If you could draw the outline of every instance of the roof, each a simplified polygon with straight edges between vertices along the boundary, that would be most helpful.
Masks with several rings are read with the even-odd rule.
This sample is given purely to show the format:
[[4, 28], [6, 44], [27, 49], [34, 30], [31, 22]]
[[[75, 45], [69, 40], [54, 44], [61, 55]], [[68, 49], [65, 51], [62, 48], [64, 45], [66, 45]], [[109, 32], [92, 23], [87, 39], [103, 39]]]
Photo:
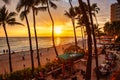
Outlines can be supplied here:
[[64, 60], [69, 60], [77, 58], [83, 58], [84, 57], [84, 53], [76, 53], [68, 52], [70, 53], [65, 53], [61, 55], [57, 56], [61, 59]]

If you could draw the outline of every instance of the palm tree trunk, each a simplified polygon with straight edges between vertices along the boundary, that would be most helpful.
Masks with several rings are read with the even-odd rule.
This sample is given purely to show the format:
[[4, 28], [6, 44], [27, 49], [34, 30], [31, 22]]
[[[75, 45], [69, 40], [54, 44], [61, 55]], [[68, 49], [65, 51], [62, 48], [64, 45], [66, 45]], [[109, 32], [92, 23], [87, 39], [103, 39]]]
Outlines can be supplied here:
[[[76, 52], [78, 52], [77, 47], [77, 39], [76, 35], [75, 22], [74, 17], [71, 18], [72, 21], [74, 33], [75, 43], [76, 48]], [[73, 7], [71, 1], [71, 0], [69, 0], [69, 3], [73, 11]]]
[[83, 30], [81, 26], [81, 30], [82, 40], [83, 41], [82, 44], [84, 50], [84, 45], [83, 34]]
[[87, 33], [88, 37], [87, 41], [88, 43], [88, 58], [87, 62], [86, 73], [85, 80], [91, 80], [91, 70], [92, 64], [91, 66], [92, 62], [92, 41], [91, 34], [91, 30], [88, 17], [84, 8], [82, 0], [78, 0], [80, 8], [81, 8], [81, 11], [83, 15], [85, 23]]
[[[33, 53], [32, 46], [31, 35], [30, 28], [27, 16], [25, 13], [25, 17], [27, 25], [29, 38], [29, 43], [30, 49], [31, 61], [32, 71], [32, 75], [34, 71], [34, 64]], [[25, 10], [26, 12], [26, 8], [25, 6]]]
[[7, 46], [8, 46], [9, 56], [9, 64], [10, 72], [12, 72], [13, 71], [12, 66], [11, 55], [11, 51], [9, 42], [7, 33], [5, 25], [5, 23], [3, 21], [3, 26], [6, 38]]
[[76, 50], [76, 54], [78, 52], [77, 47], [77, 41], [76, 32], [74, 19], [72, 18], [73, 29], [74, 33], [75, 42]]
[[38, 63], [38, 67], [40, 67], [41, 66], [40, 61], [39, 53], [38, 46], [38, 42], [36, 29], [36, 20], [35, 22], [36, 18], [35, 20], [35, 14], [34, 7], [32, 7], [33, 15], [34, 27], [35, 40], [36, 44], [36, 50]]
[[90, 2], [91, 1], [87, 0], [89, 8], [88, 6], [89, 10], [89, 12], [91, 23], [92, 27], [92, 31], [94, 44], [94, 49], [95, 55], [96, 65], [96, 69], [97, 71], [96, 70], [97, 80], [99, 80], [100, 76], [99, 78], [99, 74], [98, 61], [98, 53], [97, 48], [95, 35], [93, 22], [91, 10], [90, 6]]
[[55, 45], [54, 34], [54, 21], [51, 14], [49, 6], [49, 0], [47, 2], [47, 6], [49, 15], [52, 22], [52, 40], [54, 49], [57, 57], [58, 57], [58, 53]]

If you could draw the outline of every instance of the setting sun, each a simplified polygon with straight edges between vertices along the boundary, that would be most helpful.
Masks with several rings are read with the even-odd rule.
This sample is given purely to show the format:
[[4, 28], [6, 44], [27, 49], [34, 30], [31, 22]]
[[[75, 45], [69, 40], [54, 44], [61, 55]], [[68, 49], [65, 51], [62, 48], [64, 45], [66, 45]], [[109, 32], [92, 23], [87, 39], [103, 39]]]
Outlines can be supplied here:
[[61, 27], [56, 27], [55, 30], [56, 35], [57, 34], [61, 34], [62, 32], [62, 31]]

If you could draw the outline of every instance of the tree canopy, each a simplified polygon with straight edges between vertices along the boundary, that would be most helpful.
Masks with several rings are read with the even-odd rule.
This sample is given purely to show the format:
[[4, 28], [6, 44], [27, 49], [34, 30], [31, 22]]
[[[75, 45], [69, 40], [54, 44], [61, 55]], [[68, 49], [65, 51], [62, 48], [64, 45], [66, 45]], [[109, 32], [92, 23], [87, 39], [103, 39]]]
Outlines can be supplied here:
[[115, 35], [117, 36], [120, 35], [120, 21], [114, 21], [116, 22], [113, 22], [109, 23], [111, 22], [106, 22], [104, 25], [104, 32], [108, 35], [116, 36]]

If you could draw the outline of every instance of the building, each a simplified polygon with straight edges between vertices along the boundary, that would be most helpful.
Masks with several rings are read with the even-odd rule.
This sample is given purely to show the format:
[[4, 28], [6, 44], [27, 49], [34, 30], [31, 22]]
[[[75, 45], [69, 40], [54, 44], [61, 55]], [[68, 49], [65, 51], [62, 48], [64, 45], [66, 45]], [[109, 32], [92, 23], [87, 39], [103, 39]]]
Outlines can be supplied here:
[[120, 5], [117, 3], [115, 3], [111, 5], [111, 22], [116, 21], [120, 21]]

